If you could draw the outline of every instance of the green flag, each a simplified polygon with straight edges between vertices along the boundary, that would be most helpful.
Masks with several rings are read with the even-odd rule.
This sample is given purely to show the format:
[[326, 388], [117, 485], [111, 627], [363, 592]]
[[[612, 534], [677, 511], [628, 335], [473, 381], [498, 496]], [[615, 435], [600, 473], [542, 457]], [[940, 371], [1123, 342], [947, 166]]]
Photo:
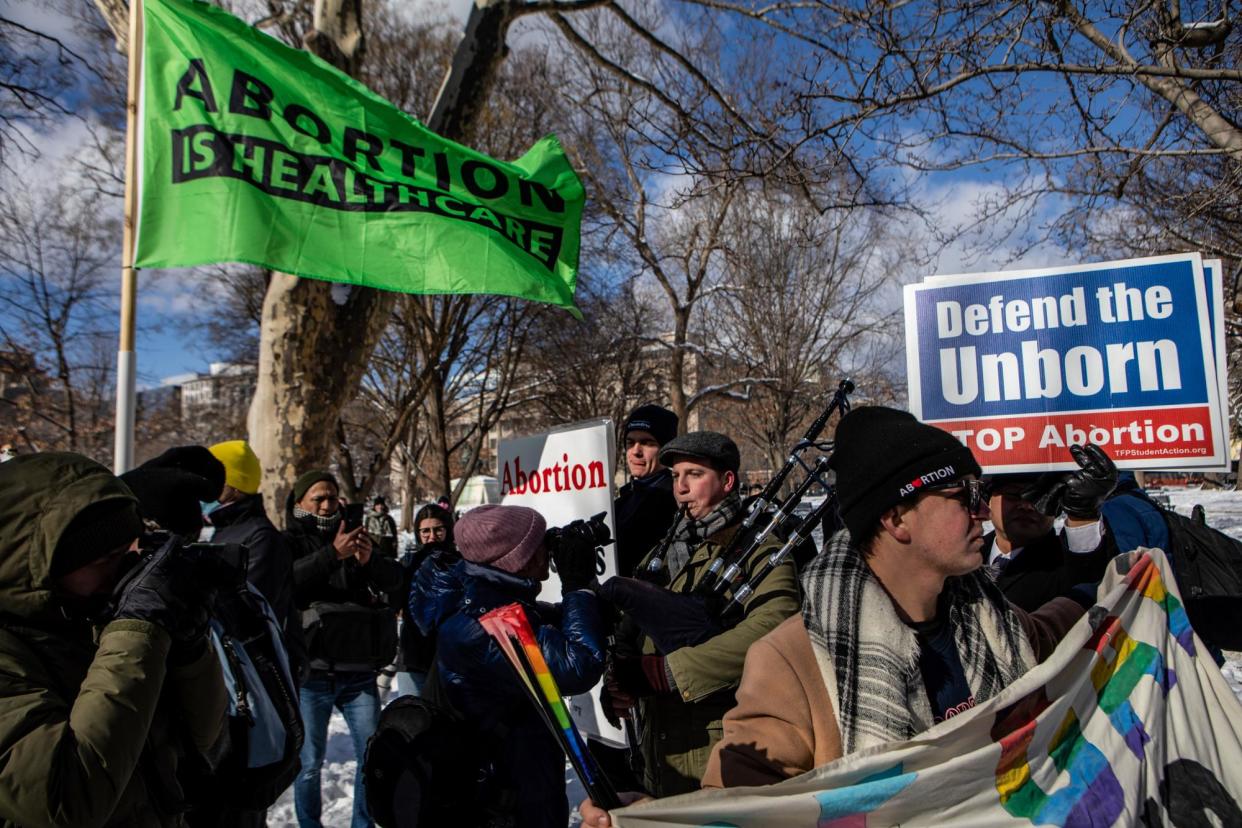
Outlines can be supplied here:
[[192, 0], [145, 0], [140, 124], [141, 173], [135, 267], [177, 267], [229, 261], [247, 262], [302, 276], [411, 293], [485, 293], [509, 295], [573, 308], [584, 190], [554, 136], [542, 139], [516, 162], [501, 162], [438, 136], [360, 84], [314, 56], [282, 44], [214, 6]]

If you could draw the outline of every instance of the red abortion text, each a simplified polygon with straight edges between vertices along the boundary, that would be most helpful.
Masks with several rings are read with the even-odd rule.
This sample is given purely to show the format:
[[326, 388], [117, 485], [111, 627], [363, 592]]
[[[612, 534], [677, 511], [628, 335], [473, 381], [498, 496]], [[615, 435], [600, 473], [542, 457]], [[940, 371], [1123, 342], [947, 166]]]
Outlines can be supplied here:
[[550, 466], [536, 467], [529, 472], [522, 469], [520, 457], [505, 463], [502, 471], [501, 494], [534, 494], [581, 490], [607, 486], [603, 462], [596, 460], [584, 465], [580, 463], [571, 464], [567, 454], [563, 454], [561, 462]]

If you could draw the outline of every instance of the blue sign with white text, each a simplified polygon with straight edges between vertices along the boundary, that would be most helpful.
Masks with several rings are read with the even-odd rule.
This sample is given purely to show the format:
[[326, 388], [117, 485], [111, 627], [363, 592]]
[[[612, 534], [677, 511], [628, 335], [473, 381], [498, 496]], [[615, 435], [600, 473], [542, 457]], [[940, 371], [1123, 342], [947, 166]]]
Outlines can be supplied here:
[[1122, 458], [1163, 460], [1171, 451], [1200, 466], [1223, 461], [1217, 381], [1206, 281], [1197, 253], [1042, 271], [939, 277], [906, 288], [907, 353], [912, 410], [921, 418], [949, 430], [978, 452], [997, 451], [995, 458], [979, 457], [984, 465], [1021, 466], [1064, 461], [1068, 443], [1089, 441], [1115, 447]]
[[979, 416], [1207, 402], [1207, 385], [1202, 358], [1202, 332], [1210, 323], [1197, 312], [1195, 273], [1187, 261], [990, 282], [985, 293], [976, 285], [932, 286], [919, 290], [915, 297], [923, 417], [930, 420]]

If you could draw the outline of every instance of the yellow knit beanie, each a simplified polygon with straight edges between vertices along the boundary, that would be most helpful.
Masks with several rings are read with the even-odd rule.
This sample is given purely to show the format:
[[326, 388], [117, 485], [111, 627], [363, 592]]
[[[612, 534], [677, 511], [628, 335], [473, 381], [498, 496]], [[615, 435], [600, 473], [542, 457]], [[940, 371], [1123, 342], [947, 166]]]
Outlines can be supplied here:
[[224, 465], [226, 472], [225, 484], [247, 494], [257, 494], [260, 485], [262, 474], [261, 466], [258, 458], [245, 440], [235, 440], [215, 444], [209, 448], [210, 453]]

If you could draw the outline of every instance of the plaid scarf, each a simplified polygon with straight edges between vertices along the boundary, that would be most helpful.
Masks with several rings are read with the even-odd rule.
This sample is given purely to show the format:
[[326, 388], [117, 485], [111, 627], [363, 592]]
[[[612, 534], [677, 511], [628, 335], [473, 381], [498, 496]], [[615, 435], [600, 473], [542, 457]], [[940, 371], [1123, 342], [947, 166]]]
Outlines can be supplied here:
[[[915, 631], [902, 622], [891, 599], [843, 529], [831, 538], [825, 551], [809, 564], [803, 575], [803, 619], [841, 730], [844, 754], [887, 742], [907, 740], [934, 725], [931, 706], [918, 665], [919, 646]], [[981, 569], [967, 575], [946, 579], [940, 605], [948, 619], [969, 687], [978, 703], [992, 697], [1035, 665], [1034, 653], [1020, 621], [992, 580]]]
[[307, 527], [325, 537], [332, 537], [336, 535], [338, 527], [344, 516], [343, 510], [339, 510], [328, 516], [323, 516], [303, 510], [294, 504], [292, 511], [294, 518]]
[[706, 516], [702, 520], [686, 519], [679, 527], [665, 555], [665, 560], [670, 582], [677, 576], [688, 561], [694, 549], [706, 538], [729, 525], [737, 519], [741, 512], [741, 503], [739, 495], [734, 490]]

